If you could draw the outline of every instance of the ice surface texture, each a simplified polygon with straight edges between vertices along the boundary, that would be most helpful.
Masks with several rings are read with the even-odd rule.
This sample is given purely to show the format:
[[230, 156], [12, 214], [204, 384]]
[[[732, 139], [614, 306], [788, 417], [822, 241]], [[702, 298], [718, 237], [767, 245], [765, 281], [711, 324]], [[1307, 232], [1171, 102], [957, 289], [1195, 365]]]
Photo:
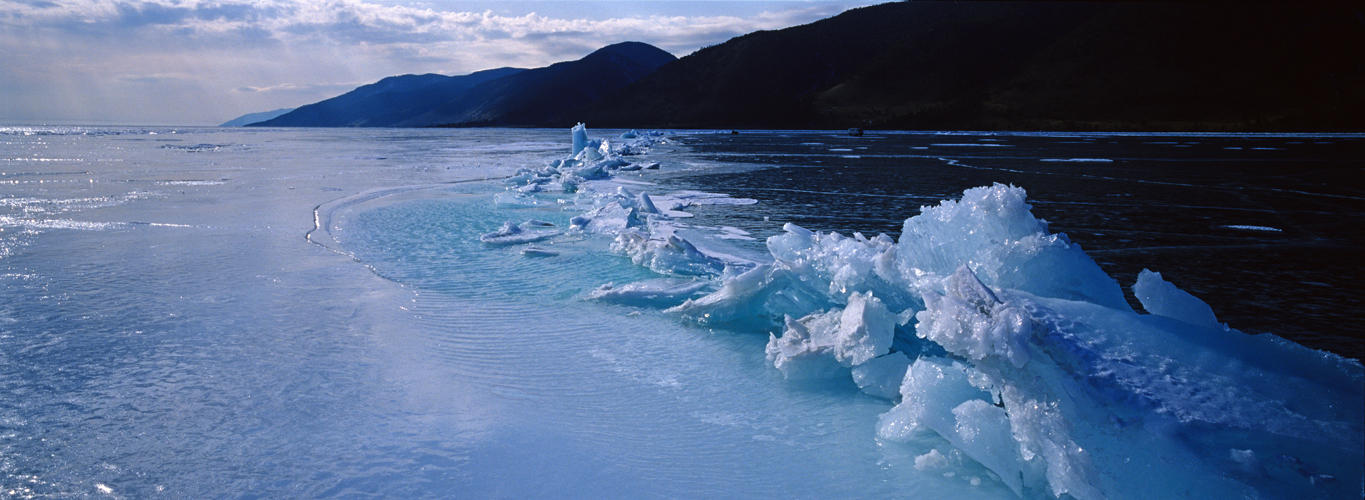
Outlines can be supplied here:
[[[610, 180], [627, 163], [606, 140], [588, 139], [581, 125], [573, 129], [574, 156], [510, 178], [513, 187], [497, 201], [507, 206], [544, 207], [544, 193], [574, 194], [570, 207], [581, 212], [568, 232], [611, 240], [610, 249], [668, 278], [623, 285], [606, 284], [587, 298], [638, 307], [660, 308], [683, 319], [730, 330], [768, 332], [767, 358], [789, 383], [849, 377], [863, 392], [892, 402], [875, 429], [878, 438], [922, 450], [914, 467], [929, 471], [965, 461], [978, 464], [1016, 495], [1026, 498], [1359, 498], [1365, 489], [1365, 369], [1357, 362], [1303, 347], [1270, 334], [1247, 335], [1221, 324], [1206, 304], [1152, 272], [1143, 272], [1132, 289], [1146, 312], [1132, 311], [1119, 286], [1076, 245], [1032, 215], [1024, 189], [1000, 184], [975, 188], [906, 220], [900, 239], [814, 232], [792, 224], [768, 240], [766, 257], [727, 251], [719, 239], [683, 224], [688, 204], [738, 202], [721, 196], [692, 193], [638, 194]], [[509, 224], [486, 238], [513, 243], [530, 231], [554, 232]], [[947, 442], [947, 456], [934, 444]]]

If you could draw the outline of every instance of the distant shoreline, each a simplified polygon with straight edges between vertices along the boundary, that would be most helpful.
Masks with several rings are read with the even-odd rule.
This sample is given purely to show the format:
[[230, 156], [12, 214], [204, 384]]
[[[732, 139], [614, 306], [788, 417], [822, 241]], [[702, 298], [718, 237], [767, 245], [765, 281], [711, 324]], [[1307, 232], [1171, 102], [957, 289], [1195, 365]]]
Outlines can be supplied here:
[[[871, 134], [987, 135], [1016, 136], [1046, 136], [1059, 134], [1089, 136], [1170, 136], [1229, 137], [1252, 136], [1275, 137], [1320, 137], [1365, 138], [1365, 131], [1238, 131], [1234, 130], [1212, 131], [1135, 130], [1109, 131], [1085, 130], [1003, 130], [969, 129], [889, 129], [864, 128], [864, 133]], [[96, 124], [74, 122], [70, 123], [14, 123], [0, 124], [0, 133], [13, 133], [13, 129], [72, 128], [113, 129], [197, 129], [230, 128], [294, 129], [421, 130], [476, 128], [520, 130], [555, 129], [568, 129], [572, 127], [505, 125], [448, 125], [424, 127], [291, 127], [277, 126], [265, 127], [243, 126], [201, 125]], [[671, 131], [679, 134], [740, 132], [745, 133], [846, 133], [847, 129], [827, 128], [748, 128], [726, 127], [660, 127], [638, 126], [629, 127], [595, 126], [588, 124], [594, 130], [652, 130]]]

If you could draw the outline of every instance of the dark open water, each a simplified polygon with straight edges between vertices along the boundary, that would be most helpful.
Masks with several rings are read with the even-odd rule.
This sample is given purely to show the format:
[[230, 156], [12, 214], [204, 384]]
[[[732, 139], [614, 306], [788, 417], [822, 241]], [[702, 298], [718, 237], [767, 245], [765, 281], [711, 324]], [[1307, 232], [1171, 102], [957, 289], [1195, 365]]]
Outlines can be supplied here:
[[830, 133], [748, 132], [734, 135], [681, 137], [697, 159], [734, 167], [670, 180], [675, 185], [757, 199], [761, 202], [727, 216], [727, 223], [750, 231], [761, 240], [780, 231], [784, 221], [814, 230], [898, 236], [904, 219], [919, 213], [919, 207], [959, 197], [964, 189], [999, 182], [1026, 188], [1036, 216], [1050, 221], [1053, 232], [1065, 232], [1122, 285], [1135, 309], [1142, 310], [1128, 289], [1144, 267], [1162, 273], [1164, 278], [1209, 303], [1221, 321], [1246, 333], [1272, 332], [1307, 346], [1365, 360], [1365, 336], [1359, 326], [1365, 275], [1365, 137], [1352, 136], [1021, 134], [883, 134], [870, 132], [862, 138]]

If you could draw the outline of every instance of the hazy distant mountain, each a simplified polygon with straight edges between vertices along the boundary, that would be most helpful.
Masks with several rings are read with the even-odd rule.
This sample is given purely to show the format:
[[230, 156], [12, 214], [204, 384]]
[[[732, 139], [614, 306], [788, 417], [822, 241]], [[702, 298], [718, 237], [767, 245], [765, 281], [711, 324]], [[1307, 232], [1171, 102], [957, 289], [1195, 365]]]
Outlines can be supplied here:
[[292, 111], [295, 108], [284, 108], [270, 111], [246, 114], [224, 123], [219, 127], [239, 127], [262, 121], [268, 120]]
[[565, 124], [554, 119], [572, 114], [609, 92], [637, 80], [677, 57], [644, 43], [626, 42], [602, 48], [577, 61], [557, 63], [548, 67], [529, 70], [510, 68], [483, 71], [454, 77], [433, 74], [394, 76], [356, 89], [340, 96], [304, 106], [276, 118], [251, 124], [260, 126], [361, 127], [477, 126], [486, 125], [525, 126], [559, 126]]
[[348, 127], [380, 127], [391, 126], [426, 112], [462, 95], [471, 88], [488, 81], [526, 71], [518, 68], [503, 68], [483, 71], [461, 76], [447, 76], [434, 74], [397, 76], [385, 78], [375, 83], [359, 87], [340, 96], [304, 106], [273, 119], [253, 124], [261, 126]]
[[505, 126], [509, 125], [566, 126], [573, 124], [573, 116], [593, 104], [604, 95], [639, 79], [676, 59], [673, 55], [647, 44], [636, 42], [626, 42], [604, 47], [576, 61], [559, 63], [486, 82], [471, 89], [458, 98], [417, 117], [400, 122], [399, 126]]
[[1365, 130], [1365, 68], [1356, 48], [1365, 44], [1365, 15], [1360, 3], [1124, 2], [897, 2], [857, 9], [804, 26], [749, 34], [693, 53], [600, 100], [574, 118], [598, 126], [641, 127], [979, 129], [1160, 130]]

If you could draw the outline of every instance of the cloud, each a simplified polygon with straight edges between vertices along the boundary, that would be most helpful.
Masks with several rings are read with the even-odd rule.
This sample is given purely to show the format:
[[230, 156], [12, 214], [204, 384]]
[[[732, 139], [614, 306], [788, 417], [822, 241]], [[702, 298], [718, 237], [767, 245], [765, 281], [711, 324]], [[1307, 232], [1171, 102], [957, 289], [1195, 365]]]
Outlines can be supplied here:
[[[580, 7], [581, 2], [518, 2], [475, 11], [437, 10], [463, 4], [400, 4], [353, 0], [0, 0], [0, 100], [23, 98], [37, 101], [24, 106], [49, 106], [53, 113], [128, 113], [120, 104], [138, 100], [116, 95], [163, 85], [154, 102], [165, 102], [161, 120], [216, 123], [232, 116], [195, 117], [194, 113], [235, 113], [296, 106], [330, 97], [386, 76], [409, 73], [462, 74], [498, 66], [537, 67], [577, 58], [605, 45], [629, 40], [649, 43], [680, 56], [752, 31], [781, 28], [811, 22], [872, 1], [764, 2], [764, 11], [733, 14], [753, 2], [697, 2], [651, 14], [651, 1], [612, 2], [617, 8]], [[59, 92], [87, 92], [80, 110], [64, 109]], [[556, 13], [510, 12], [507, 5], [523, 8], [544, 7]], [[101, 111], [92, 96], [107, 97], [108, 108]], [[137, 119], [149, 119], [159, 110], [153, 109]], [[201, 102], [221, 95], [211, 106]]]
[[168, 25], [181, 23], [194, 13], [191, 9], [175, 6], [171, 6], [150, 2], [142, 2], [137, 4], [123, 3], [114, 5], [118, 15], [115, 25], [125, 27], [132, 27], [150, 25]]
[[173, 85], [183, 85], [194, 81], [193, 75], [181, 73], [179, 74], [135, 74], [119, 75], [116, 80], [123, 83], [160, 86]]
[[[0, 25], [14, 32], [47, 31], [49, 35], [73, 37], [77, 39], [152, 39], [192, 46], [204, 39], [218, 44], [268, 39], [288, 42], [379, 45], [402, 44], [482, 44], [500, 40], [543, 41], [540, 53], [553, 54], [552, 43], [565, 40], [605, 41], [638, 40], [685, 49], [703, 41], [713, 43], [755, 30], [780, 28], [836, 14], [854, 4], [842, 2], [792, 2], [799, 7], [745, 17], [708, 15], [682, 16], [636, 16], [596, 19], [547, 17], [533, 12], [518, 16], [494, 14], [490, 9], [479, 12], [438, 11], [425, 7], [370, 3], [357, 0], [259, 0], [238, 3], [202, 0], [151, 0], [145, 1], [60, 0], [0, 3]], [[164, 39], [173, 34], [178, 40]]]
[[338, 83], [283, 84], [265, 87], [244, 86], [233, 89], [234, 92], [243, 93], [261, 93], [313, 95], [319, 93], [343, 93], [372, 82], [342, 82]]

